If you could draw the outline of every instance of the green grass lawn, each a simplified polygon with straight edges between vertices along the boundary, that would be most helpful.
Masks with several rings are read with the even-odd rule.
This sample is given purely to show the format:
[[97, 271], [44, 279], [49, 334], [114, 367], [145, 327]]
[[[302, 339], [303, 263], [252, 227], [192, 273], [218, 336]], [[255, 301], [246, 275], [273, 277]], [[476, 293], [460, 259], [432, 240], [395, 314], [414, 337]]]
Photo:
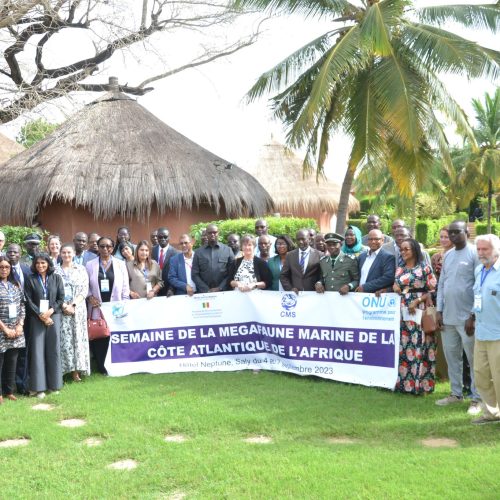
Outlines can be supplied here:
[[[0, 408], [0, 439], [26, 437], [32, 440], [26, 447], [0, 449], [0, 468], [2, 475], [0, 498], [66, 498], [165, 498], [182, 493], [188, 498], [458, 498], [500, 499], [500, 425], [471, 426], [466, 404], [442, 408], [433, 402], [448, 393], [449, 387], [441, 383], [434, 395], [423, 397], [405, 396], [382, 390], [278, 373], [242, 371], [222, 373], [193, 373], [162, 375], [137, 375], [120, 378], [105, 378], [96, 374], [80, 384], [67, 383], [59, 395], [48, 396], [44, 401], [57, 405], [52, 411], [33, 411], [31, 406], [41, 402], [33, 398], [23, 398], [14, 403], [7, 400]], [[459, 442], [456, 448], [427, 449], [419, 441], [430, 437], [450, 438]], [[129, 458], [138, 461], [138, 467], [131, 471], [116, 471], [105, 468], [110, 463]], [[63, 418], [84, 418], [88, 424], [79, 428], [64, 428], [57, 424]], [[262, 434], [272, 438], [272, 444], [247, 444], [242, 439]], [[183, 443], [164, 442], [166, 434], [183, 434], [188, 440]], [[89, 437], [104, 438], [102, 446], [88, 447], [82, 442]], [[332, 444], [327, 441], [333, 437], [350, 437], [356, 442], [348, 444]]]

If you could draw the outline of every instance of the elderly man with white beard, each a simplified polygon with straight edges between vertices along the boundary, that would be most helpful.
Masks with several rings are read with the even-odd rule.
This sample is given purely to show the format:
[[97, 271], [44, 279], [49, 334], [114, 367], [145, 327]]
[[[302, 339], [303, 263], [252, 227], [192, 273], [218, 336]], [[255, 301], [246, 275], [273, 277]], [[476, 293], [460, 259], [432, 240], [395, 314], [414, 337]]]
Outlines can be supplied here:
[[491, 234], [476, 237], [476, 245], [478, 256], [481, 264], [477, 266], [475, 271], [474, 300], [473, 312], [470, 319], [475, 319], [474, 371], [476, 387], [482, 397], [483, 415], [471, 422], [477, 425], [500, 422], [500, 279], [500, 238]]

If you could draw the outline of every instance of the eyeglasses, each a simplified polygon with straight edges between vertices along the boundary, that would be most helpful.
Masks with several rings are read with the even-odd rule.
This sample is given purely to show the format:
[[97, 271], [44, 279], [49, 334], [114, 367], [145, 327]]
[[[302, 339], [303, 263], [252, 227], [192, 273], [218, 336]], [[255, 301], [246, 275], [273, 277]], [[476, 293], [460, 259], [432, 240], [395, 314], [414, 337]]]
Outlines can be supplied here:
[[368, 238], [368, 241], [379, 241], [383, 238]]
[[400, 252], [408, 252], [412, 250], [411, 248], [402, 248], [401, 247]]
[[101, 244], [100, 246], [99, 244], [99, 248], [104, 249], [109, 249], [114, 247], [111, 245], [105, 245]]
[[161, 235], [157, 236], [158, 240], [169, 239], [169, 236], [167, 235]]

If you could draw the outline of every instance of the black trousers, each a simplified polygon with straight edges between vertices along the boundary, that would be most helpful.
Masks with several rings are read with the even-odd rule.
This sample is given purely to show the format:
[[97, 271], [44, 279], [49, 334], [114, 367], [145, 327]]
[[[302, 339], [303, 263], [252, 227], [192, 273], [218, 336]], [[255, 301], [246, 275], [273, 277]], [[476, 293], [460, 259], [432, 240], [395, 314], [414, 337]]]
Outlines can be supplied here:
[[16, 373], [16, 378], [17, 392], [21, 394], [28, 394], [29, 390], [28, 385], [29, 372], [28, 349], [30, 335], [29, 334], [29, 321], [25, 321], [24, 330], [25, 341], [26, 347], [18, 349], [19, 354], [18, 355]]
[[104, 365], [109, 345], [110, 338], [108, 336], [107, 338], [99, 339], [91, 341], [89, 343], [91, 353], [96, 362], [98, 372], [102, 374], [107, 374], [107, 372]]
[[3, 394], [8, 395], [13, 394], [15, 390], [16, 367], [19, 349], [15, 348], [12, 348], [0, 354], [0, 385], [2, 389]]

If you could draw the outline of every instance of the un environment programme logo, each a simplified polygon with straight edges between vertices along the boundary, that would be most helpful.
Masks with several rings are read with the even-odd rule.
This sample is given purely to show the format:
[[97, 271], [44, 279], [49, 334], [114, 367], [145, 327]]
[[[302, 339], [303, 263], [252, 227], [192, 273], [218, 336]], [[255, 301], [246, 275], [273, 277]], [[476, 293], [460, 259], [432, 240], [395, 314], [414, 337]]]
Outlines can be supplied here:
[[286, 293], [282, 295], [281, 302], [282, 309], [280, 316], [283, 317], [296, 317], [296, 313], [294, 310], [297, 304], [297, 295], [294, 293]]
[[383, 294], [379, 297], [373, 296], [365, 296], [362, 300], [362, 304], [363, 308], [368, 309], [393, 309], [396, 305], [396, 301], [395, 297], [391, 294], [391, 295], [387, 294]]

